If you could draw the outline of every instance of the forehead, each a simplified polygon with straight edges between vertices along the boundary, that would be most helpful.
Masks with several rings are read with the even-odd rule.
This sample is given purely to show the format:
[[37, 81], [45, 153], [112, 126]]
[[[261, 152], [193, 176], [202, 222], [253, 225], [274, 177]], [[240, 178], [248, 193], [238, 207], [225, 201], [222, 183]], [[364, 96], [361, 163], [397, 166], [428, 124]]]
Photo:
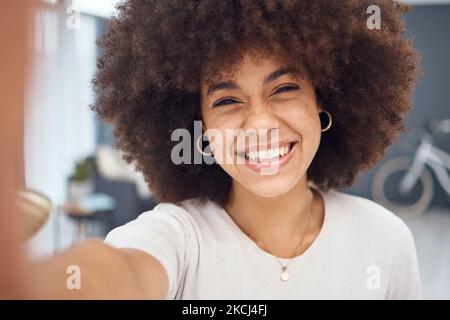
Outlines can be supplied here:
[[275, 59], [271, 57], [262, 57], [247, 55], [242, 58], [238, 63], [235, 63], [227, 68], [223, 68], [213, 73], [211, 78], [203, 79], [201, 87], [202, 95], [208, 96], [212, 95], [216, 90], [239, 89], [240, 84], [255, 83], [260, 83], [264, 86], [275, 80], [284, 76], [288, 76], [297, 80], [301, 81], [307, 78], [303, 64], [289, 64], [282, 60]]
[[[269, 70], [273, 70], [269, 73], [264, 73], [264, 78], [259, 79], [255, 81], [262, 82], [263, 86], [268, 84], [283, 76], [289, 75], [290, 76], [298, 79], [302, 78], [299, 71], [293, 67], [283, 66], [285, 67], [280, 67], [273, 69], [266, 69]], [[204, 89], [206, 96], [210, 95], [216, 91], [223, 89], [238, 89], [239, 87], [237, 81], [229, 80], [224, 80], [226, 81], [221, 81], [209, 84]], [[244, 79], [246, 80], [253, 81], [253, 79]], [[255, 76], [258, 77], [258, 75]]]
[[246, 53], [238, 60], [232, 63], [224, 64], [225, 65], [216, 64], [212, 69], [209, 77], [202, 77], [202, 85], [209, 85], [226, 80], [235, 80], [242, 77], [263, 76], [272, 71], [285, 65], [273, 56], [271, 56], [258, 54]]

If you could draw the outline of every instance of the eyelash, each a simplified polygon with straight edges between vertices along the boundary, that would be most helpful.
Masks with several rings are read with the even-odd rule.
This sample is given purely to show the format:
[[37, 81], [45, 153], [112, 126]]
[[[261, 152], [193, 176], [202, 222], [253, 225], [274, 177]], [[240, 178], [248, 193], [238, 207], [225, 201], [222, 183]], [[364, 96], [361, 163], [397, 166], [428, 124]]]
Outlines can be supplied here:
[[[274, 93], [271, 95], [276, 94], [291, 91], [300, 89], [298, 85], [285, 85], [281, 87]], [[233, 99], [229, 98], [225, 98], [214, 103], [212, 107], [216, 107], [224, 105], [229, 105], [234, 103], [236, 101]], [[224, 103], [222, 102], [227, 102], [225, 101], [235, 101], [232, 103]], [[285, 91], [280, 91], [284, 89], [289, 89]]]

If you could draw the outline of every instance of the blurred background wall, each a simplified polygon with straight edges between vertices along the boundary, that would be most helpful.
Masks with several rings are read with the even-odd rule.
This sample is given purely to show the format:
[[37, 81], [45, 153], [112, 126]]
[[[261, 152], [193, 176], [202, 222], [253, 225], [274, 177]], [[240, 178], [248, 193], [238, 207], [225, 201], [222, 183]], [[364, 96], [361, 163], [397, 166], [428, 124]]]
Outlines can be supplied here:
[[[413, 155], [416, 149], [419, 136], [417, 129], [421, 127], [431, 119], [445, 119], [450, 118], [450, 60], [450, 4], [448, 5], [420, 5], [414, 6], [412, 11], [405, 16], [407, 24], [407, 33], [414, 41], [416, 48], [423, 54], [423, 75], [417, 87], [415, 94], [413, 108], [408, 119], [406, 132], [402, 134], [397, 143], [391, 146], [385, 159], [400, 155]], [[352, 187], [345, 189], [347, 192], [371, 198], [370, 186], [374, 172], [378, 169], [383, 161], [370, 171], [360, 176]], [[450, 198], [434, 180], [435, 191], [432, 206], [450, 207]], [[438, 145], [450, 153], [450, 140], [447, 134], [437, 141]], [[431, 3], [433, 1], [422, 1], [421, 4]]]

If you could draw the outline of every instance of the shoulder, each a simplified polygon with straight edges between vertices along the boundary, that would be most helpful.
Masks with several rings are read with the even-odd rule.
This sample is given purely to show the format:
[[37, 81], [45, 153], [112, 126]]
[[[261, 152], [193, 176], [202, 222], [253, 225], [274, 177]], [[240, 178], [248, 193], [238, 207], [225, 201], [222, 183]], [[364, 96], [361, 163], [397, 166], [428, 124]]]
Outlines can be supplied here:
[[150, 214], [157, 215], [163, 217], [168, 216], [175, 217], [179, 219], [185, 219], [189, 220], [193, 222], [197, 222], [209, 216], [212, 216], [220, 210], [219, 206], [213, 202], [209, 200], [204, 200], [197, 198], [192, 198], [176, 203], [167, 203], [169, 202], [160, 203], [152, 210], [144, 214]]
[[176, 203], [166, 202], [162, 202], [155, 206], [153, 210], [147, 211], [150, 213], [166, 214], [175, 215], [194, 215], [199, 213], [203, 213], [206, 211], [210, 211], [218, 208], [218, 205], [210, 200], [203, 199], [197, 198], [191, 198]]
[[176, 203], [166, 202], [162, 202], [158, 204], [151, 210], [142, 213], [135, 219], [118, 228], [120, 229], [139, 228], [148, 230], [151, 227], [155, 228], [157, 225], [163, 228], [165, 227], [189, 229], [191, 232], [204, 222], [205, 218], [214, 214], [220, 208], [216, 204], [208, 200], [201, 200], [196, 198], [192, 198]]
[[[370, 199], [337, 191], [331, 191], [328, 195], [330, 209], [330, 225], [334, 236], [333, 249], [341, 254], [347, 252], [350, 257], [358, 256], [358, 260], [364, 267], [364, 271], [369, 266], [377, 266], [385, 271], [387, 290], [386, 298], [414, 299], [420, 297], [420, 281], [415, 243], [412, 233], [406, 223], [388, 209]], [[349, 259], [350, 263], [355, 265], [355, 259]]]
[[391, 242], [394, 241], [408, 241], [408, 238], [412, 237], [410, 230], [403, 220], [386, 208], [379, 204], [367, 198], [338, 191], [332, 190], [328, 196], [331, 201], [334, 209], [332, 213], [335, 223], [350, 233], [355, 233], [377, 238], [381, 241]]
[[126, 223], [114, 229], [108, 233], [104, 241], [115, 247], [124, 247], [140, 249], [160, 258], [166, 262], [171, 258], [166, 256], [171, 252], [183, 252], [186, 248], [191, 248], [195, 243], [196, 236], [199, 232], [198, 224], [195, 218], [195, 214], [193, 215], [184, 206], [185, 202], [177, 203], [162, 202], [157, 205], [151, 210], [141, 213], [137, 218]]
[[105, 239], [106, 242], [116, 243], [122, 243], [126, 239], [131, 238], [135, 240], [139, 240], [145, 238], [170, 237], [177, 236], [182, 237], [190, 231], [192, 223], [189, 213], [180, 206], [174, 203], [158, 203], [153, 209], [143, 212], [136, 218], [122, 225], [115, 228], [108, 233]]

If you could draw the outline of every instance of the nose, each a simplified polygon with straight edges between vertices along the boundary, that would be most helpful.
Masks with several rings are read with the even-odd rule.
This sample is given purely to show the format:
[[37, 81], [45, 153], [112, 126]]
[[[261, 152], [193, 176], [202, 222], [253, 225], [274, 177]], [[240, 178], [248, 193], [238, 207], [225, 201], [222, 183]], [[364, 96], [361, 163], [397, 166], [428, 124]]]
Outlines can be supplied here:
[[271, 131], [279, 129], [279, 122], [277, 117], [273, 110], [272, 106], [266, 101], [259, 100], [249, 105], [248, 112], [244, 122], [241, 128], [246, 132], [253, 132], [257, 135], [264, 133], [268, 134]]
[[247, 113], [242, 128], [248, 144], [252, 145], [256, 144], [261, 145], [265, 145], [268, 143], [272, 143], [279, 140], [279, 122], [273, 108], [269, 102], [262, 99], [252, 101], [248, 106]]

